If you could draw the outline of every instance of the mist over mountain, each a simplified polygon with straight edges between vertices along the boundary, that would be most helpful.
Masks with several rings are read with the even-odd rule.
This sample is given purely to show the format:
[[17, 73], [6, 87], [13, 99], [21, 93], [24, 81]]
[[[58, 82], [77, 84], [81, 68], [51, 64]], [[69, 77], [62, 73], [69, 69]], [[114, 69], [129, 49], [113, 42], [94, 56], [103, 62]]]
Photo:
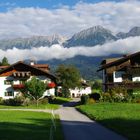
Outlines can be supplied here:
[[[54, 70], [58, 65], [63, 64], [68, 65], [70, 64], [75, 66], [79, 69], [81, 73], [83, 78], [90, 79], [101, 78], [101, 73], [97, 73], [96, 71], [102, 59], [106, 58], [111, 57], [119, 56], [118, 53], [121, 50], [117, 48], [120, 47], [122, 52], [126, 49], [122, 48], [127, 44], [129, 39], [129, 49], [130, 53], [132, 48], [133, 51], [135, 49], [130, 46], [133, 46], [134, 43], [139, 44], [138, 42], [139, 38], [134, 37], [140, 36], [140, 27], [135, 27], [131, 29], [128, 33], [123, 33], [121, 32], [116, 35], [113, 34], [110, 30], [106, 29], [101, 26], [95, 26], [82, 31], [73, 35], [70, 39], [66, 40], [66, 38], [61, 36], [62, 35], [42, 36], [36, 36], [28, 38], [20, 38], [9, 40], [0, 40], [0, 49], [3, 50], [5, 55], [7, 52], [12, 60], [15, 53], [15, 51], [19, 59], [24, 59], [31, 55], [35, 55], [39, 58], [44, 58], [39, 60], [44, 63], [48, 63]], [[104, 56], [104, 54], [110, 53], [112, 50], [112, 53], [108, 56]], [[134, 40], [133, 40], [128, 37], [136, 38]], [[60, 44], [58, 45], [51, 46], [54, 44]], [[112, 48], [111, 49], [111, 44], [114, 44]], [[116, 51], [118, 55], [114, 55]], [[91, 54], [95, 53], [95, 55]], [[139, 49], [138, 45], [137, 48]], [[2, 51], [0, 52], [3, 53]], [[77, 52], [79, 51], [80, 53]]]
[[126, 33], [120, 32], [116, 35], [118, 39], [122, 39], [130, 37], [140, 36], [140, 27], [133, 27], [130, 31]]
[[110, 30], [106, 29], [101, 26], [96, 26], [89, 28], [82, 31], [73, 35], [70, 39], [66, 39], [66, 37], [62, 37], [61, 35], [57, 35], [57, 34], [50, 36], [35, 36], [27, 38], [23, 38], [9, 39], [0, 40], [0, 49], [5, 50], [15, 48], [13, 47], [20, 49], [30, 49], [36, 47], [36, 48], [41, 46], [48, 47], [52, 46], [54, 44], [59, 44], [65, 46], [63, 47], [68, 47], [85, 46], [91, 46], [102, 45], [106, 43], [111, 42], [130, 37], [140, 36], [140, 27], [135, 27], [131, 29], [128, 33], [119, 32], [118, 34], [114, 35]]
[[46, 46], [50, 46], [54, 44], [61, 44], [67, 39], [59, 35], [55, 34], [51, 36], [35, 36], [28, 38], [19, 38], [8, 40], [0, 40], [0, 49], [5, 50], [15, 48], [13, 47], [20, 49], [30, 49], [34, 47]]

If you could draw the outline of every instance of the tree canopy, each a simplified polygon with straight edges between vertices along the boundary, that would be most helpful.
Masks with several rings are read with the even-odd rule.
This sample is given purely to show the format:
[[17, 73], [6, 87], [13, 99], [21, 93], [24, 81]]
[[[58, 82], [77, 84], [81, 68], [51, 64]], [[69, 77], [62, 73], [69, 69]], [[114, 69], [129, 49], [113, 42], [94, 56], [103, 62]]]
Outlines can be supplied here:
[[26, 90], [31, 97], [37, 101], [37, 105], [38, 103], [38, 99], [39, 101], [40, 97], [42, 97], [44, 92], [45, 92], [46, 88], [45, 83], [35, 77], [32, 77], [31, 80], [27, 81], [25, 84]]
[[4, 56], [0, 64], [2, 66], [6, 66], [10, 65], [7, 58], [5, 57]]
[[59, 65], [56, 71], [56, 73], [62, 86], [62, 91], [66, 92], [65, 93], [64, 92], [65, 96], [71, 87], [72, 89], [78, 86], [80, 86], [80, 79], [81, 79], [79, 70], [75, 67], [73, 66], [60, 65], [60, 67]]

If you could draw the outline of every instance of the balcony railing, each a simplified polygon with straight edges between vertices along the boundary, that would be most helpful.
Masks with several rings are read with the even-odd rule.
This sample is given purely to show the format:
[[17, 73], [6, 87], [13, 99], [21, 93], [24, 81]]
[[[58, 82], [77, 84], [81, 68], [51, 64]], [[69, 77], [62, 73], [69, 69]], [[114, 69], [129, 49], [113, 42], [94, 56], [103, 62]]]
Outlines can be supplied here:
[[23, 84], [13, 84], [13, 88], [16, 89], [21, 89], [25, 88], [25, 85]]

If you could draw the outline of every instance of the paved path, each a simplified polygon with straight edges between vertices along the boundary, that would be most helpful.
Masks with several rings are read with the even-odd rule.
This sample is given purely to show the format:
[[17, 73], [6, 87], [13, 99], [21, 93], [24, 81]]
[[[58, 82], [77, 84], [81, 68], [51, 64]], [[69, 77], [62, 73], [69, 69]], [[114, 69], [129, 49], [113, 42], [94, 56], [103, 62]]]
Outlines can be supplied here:
[[72, 103], [65, 104], [58, 110], [55, 112], [57, 113], [61, 116], [60, 117], [62, 124], [65, 140], [126, 140], [125, 138], [102, 126], [94, 121], [91, 120], [87, 117], [79, 112], [73, 107], [72, 106], [76, 103], [74, 102], [70, 102]]

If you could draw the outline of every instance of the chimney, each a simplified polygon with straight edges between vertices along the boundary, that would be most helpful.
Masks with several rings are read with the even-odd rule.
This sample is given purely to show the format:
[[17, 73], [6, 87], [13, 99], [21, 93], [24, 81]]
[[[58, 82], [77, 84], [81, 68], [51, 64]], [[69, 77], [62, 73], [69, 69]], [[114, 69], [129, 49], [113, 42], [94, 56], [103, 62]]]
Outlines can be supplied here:
[[32, 67], [35, 63], [35, 61], [34, 60], [30, 60], [30, 64]]

